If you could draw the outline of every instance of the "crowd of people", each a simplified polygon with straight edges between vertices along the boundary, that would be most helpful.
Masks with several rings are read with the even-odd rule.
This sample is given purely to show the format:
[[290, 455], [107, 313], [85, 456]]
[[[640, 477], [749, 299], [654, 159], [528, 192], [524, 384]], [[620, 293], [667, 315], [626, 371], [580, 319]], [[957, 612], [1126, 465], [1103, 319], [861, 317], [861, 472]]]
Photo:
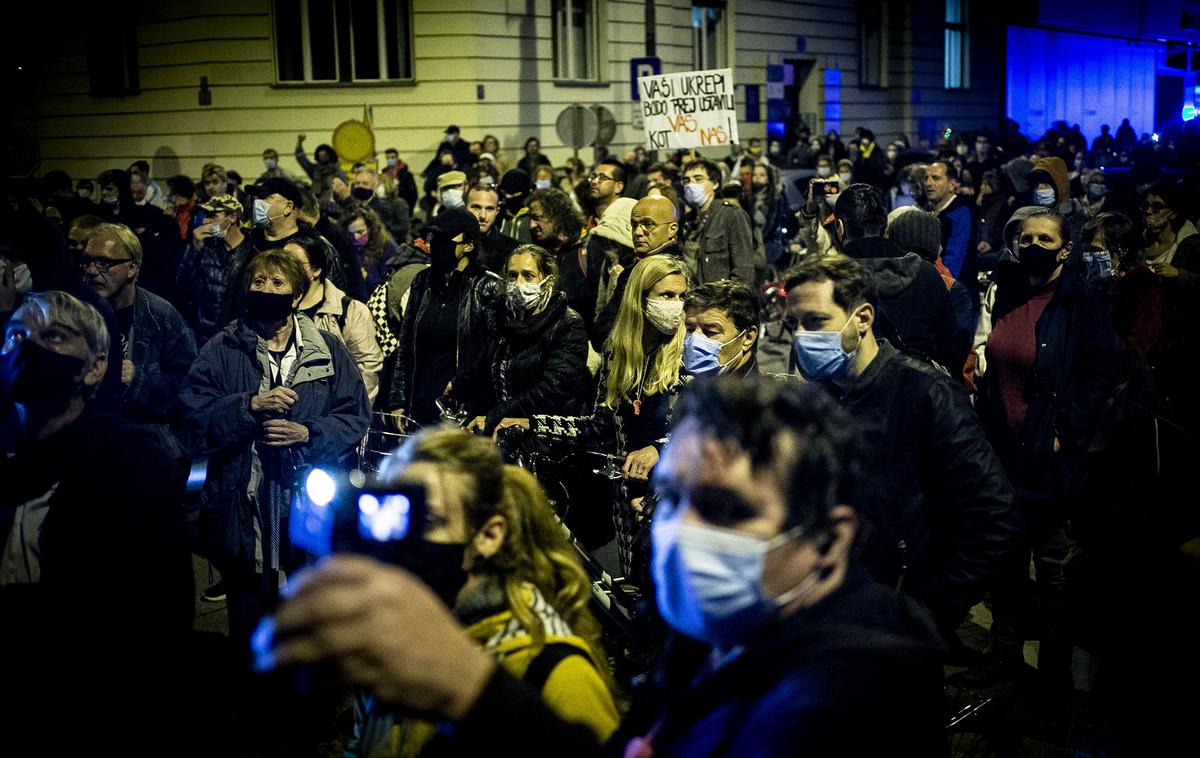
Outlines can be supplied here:
[[[141, 739], [104, 690], [117, 677], [136, 684], [142, 721], [168, 734], [185, 727], [181, 703], [214, 715], [210, 736], [181, 751], [290, 755], [329, 718], [318, 706], [331, 691], [354, 692], [353, 756], [463, 754], [499, 749], [542, 754], [706, 755], [945, 754], [945, 677], [976, 692], [1014, 684], [1028, 707], [1067, 717], [1077, 647], [1100, 664], [1097, 694], [1116, 748], [1133, 752], [1177, 732], [1139, 729], [1163, 705], [1142, 695], [1197, 667], [1188, 606], [1200, 579], [1200, 515], [1185, 496], [1200, 410], [1187, 384], [1200, 285], [1200, 132], [1136, 137], [1127, 121], [1091, 141], [1062, 122], [1034, 141], [1007, 124], [926, 144], [877, 144], [872, 130], [751, 141], [726, 156], [648, 155], [642, 147], [555, 167], [532, 136], [515, 158], [491, 135], [469, 142], [453, 124], [420, 174], [391, 148], [378, 161], [348, 165], [325, 143], [309, 157], [299, 134], [291, 173], [270, 148], [253, 183], [215, 163], [159, 183], [144, 159], [82, 179], [56, 169], [32, 183], [9, 182], [0, 215], [0, 480], [0, 588], [6, 643], [26, 651], [8, 679], [6, 704], [35, 742], [57, 717], [44, 704], [70, 688], [95, 734]], [[419, 486], [430, 512], [416, 542], [391, 564], [355, 555], [317, 559], [293, 542], [292, 508], [308, 472], [367, 470], [365, 438], [382, 431], [404, 443], [384, 459], [372, 487]], [[634, 640], [598, 624], [586, 560], [612, 548], [611, 574], [643, 604]], [[220, 572], [202, 599], [227, 605], [229, 644], [212, 668], [194, 646], [192, 552]], [[539, 451], [589, 450], [615, 460], [612, 488], [590, 474], [515, 466], [506, 439]], [[992, 639], [982, 650], [961, 632], [984, 607]], [[769, 321], [779, 321], [786, 359], [769, 359]]]

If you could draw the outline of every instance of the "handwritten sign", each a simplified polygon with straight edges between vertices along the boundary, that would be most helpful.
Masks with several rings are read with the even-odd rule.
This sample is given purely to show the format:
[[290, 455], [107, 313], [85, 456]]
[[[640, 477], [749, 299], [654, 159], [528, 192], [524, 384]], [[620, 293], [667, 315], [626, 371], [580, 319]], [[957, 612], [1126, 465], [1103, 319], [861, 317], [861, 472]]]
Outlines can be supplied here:
[[647, 148], [653, 150], [720, 146], [738, 142], [737, 120], [732, 69], [720, 69], [642, 77], [638, 79], [640, 101], [635, 104], [642, 114]]

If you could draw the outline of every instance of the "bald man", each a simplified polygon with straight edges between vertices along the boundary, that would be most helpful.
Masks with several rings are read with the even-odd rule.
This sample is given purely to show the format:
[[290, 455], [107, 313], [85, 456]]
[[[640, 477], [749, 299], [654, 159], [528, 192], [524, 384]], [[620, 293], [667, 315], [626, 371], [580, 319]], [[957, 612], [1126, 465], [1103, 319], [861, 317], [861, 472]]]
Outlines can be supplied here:
[[[631, 211], [631, 222], [634, 253], [638, 261], [652, 255], [671, 255], [682, 260], [681, 251], [678, 244], [679, 225], [676, 206], [670, 200], [660, 195], [652, 195], [639, 200]], [[597, 351], [601, 351], [614, 324], [627, 282], [634, 265], [620, 271], [612, 296], [594, 322], [591, 337], [592, 345]]]

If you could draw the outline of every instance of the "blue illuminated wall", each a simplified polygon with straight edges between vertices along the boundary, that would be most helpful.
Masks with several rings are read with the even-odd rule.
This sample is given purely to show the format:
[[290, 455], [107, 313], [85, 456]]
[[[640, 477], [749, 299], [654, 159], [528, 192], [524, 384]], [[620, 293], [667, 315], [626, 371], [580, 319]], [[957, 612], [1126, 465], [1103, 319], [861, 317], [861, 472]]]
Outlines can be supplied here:
[[1163, 44], [1011, 26], [1008, 30], [1007, 69], [1007, 110], [1009, 117], [1018, 122], [1023, 133], [1034, 137], [1039, 136], [1057, 119], [1080, 124], [1084, 134], [1090, 139], [1099, 134], [1101, 124], [1110, 124], [1113, 132], [1126, 116], [1138, 134], [1154, 131], [1156, 69], [1166, 56]]

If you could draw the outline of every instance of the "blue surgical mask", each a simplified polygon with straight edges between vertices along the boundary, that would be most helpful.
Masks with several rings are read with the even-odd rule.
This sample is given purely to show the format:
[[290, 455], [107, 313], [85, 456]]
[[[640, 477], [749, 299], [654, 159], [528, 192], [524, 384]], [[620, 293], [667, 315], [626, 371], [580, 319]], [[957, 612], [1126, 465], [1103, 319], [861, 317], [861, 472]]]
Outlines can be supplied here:
[[263, 160], [264, 166], [267, 171], [274, 170], [277, 166], [277, 160], [268, 158]]
[[816, 571], [782, 596], [768, 597], [762, 587], [763, 567], [767, 552], [802, 535], [798, 527], [768, 539], [700, 524], [682, 522], [680, 513], [658, 515], [651, 523], [652, 560], [658, 608], [666, 622], [679, 633], [727, 650], [762, 627], [780, 609], [810, 589], [820, 576]]
[[389, 168], [393, 167], [397, 164], [398, 160], [397, 158], [386, 158], [386, 164]]
[[549, 189], [551, 186], [551, 180], [545, 179], [536, 180], [534, 184], [536, 189]]
[[1056, 194], [1054, 190], [1049, 188], [1043, 189], [1036, 189], [1033, 194], [1035, 204], [1042, 207], [1054, 207], [1056, 199]]
[[838, 331], [819, 331], [811, 332], [798, 330], [793, 337], [793, 356], [802, 375], [810, 381], [823, 381], [843, 377], [851, 365], [857, 352], [857, 347], [849, 353], [842, 348], [842, 332], [854, 319], [853, 315]]
[[268, 225], [270, 220], [269, 214], [270, 207], [266, 200], [257, 197], [254, 201], [252, 212], [252, 217], [254, 225], [264, 227]]
[[698, 207], [702, 206], [708, 200], [709, 194], [700, 184], [691, 183], [686, 185], [684, 188], [685, 201], [691, 206]]
[[741, 355], [741, 351], [726, 363], [721, 363], [719, 355], [721, 350], [727, 345], [741, 338], [745, 329], [732, 339], [722, 343], [701, 333], [691, 332], [685, 335], [683, 343], [683, 360], [686, 371], [693, 376], [699, 376], [723, 373]]

